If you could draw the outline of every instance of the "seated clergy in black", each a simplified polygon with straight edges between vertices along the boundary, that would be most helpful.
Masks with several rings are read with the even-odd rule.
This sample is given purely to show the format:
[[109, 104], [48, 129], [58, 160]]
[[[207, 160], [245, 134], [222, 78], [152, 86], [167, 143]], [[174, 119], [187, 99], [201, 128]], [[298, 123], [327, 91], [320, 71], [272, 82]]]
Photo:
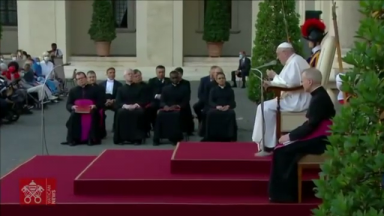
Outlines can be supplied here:
[[145, 138], [144, 109], [145, 104], [144, 97], [144, 93], [143, 89], [140, 85], [133, 82], [133, 70], [129, 69], [124, 73], [124, 77], [127, 83], [120, 88], [119, 89], [117, 95], [115, 104], [117, 112], [116, 121], [116, 128], [113, 139], [115, 144], [123, 144], [127, 143], [142, 144], [143, 139]]
[[137, 84], [142, 88], [144, 109], [145, 115], [145, 123], [144, 121], [145, 127], [146, 137], [149, 138], [150, 136], [151, 125], [149, 124], [151, 123], [150, 120], [149, 116], [151, 115], [150, 102], [151, 104], [152, 95], [151, 90], [148, 84], [142, 80], [142, 74], [140, 70], [136, 69], [133, 70], [134, 73], [133, 82]]
[[[105, 95], [105, 105], [103, 109], [106, 110], [110, 110], [114, 112], [113, 130], [115, 127], [116, 115], [115, 102], [118, 90], [122, 85], [120, 82], [115, 80], [115, 72], [116, 74], [115, 68], [112, 67], [107, 69], [106, 74], [108, 78], [104, 81], [99, 84], [99, 85], [103, 87]], [[107, 116], [106, 115], [104, 111], [104, 121], [104, 123]]]
[[94, 86], [87, 84], [87, 78], [84, 72], [76, 72], [76, 79], [78, 86], [71, 89], [68, 95], [66, 107], [71, 114], [66, 124], [68, 130], [67, 133], [67, 141], [61, 144], [68, 144], [73, 145], [86, 143], [90, 145], [95, 144], [100, 144], [101, 140], [100, 133], [100, 115], [99, 110], [103, 105], [103, 97], [100, 93], [100, 89]]
[[156, 67], [156, 77], [149, 79], [148, 83], [151, 93], [152, 93], [151, 98], [151, 104], [149, 108], [150, 110], [150, 116], [149, 116], [152, 127], [154, 128], [157, 112], [160, 108], [160, 103], [161, 95], [163, 87], [169, 85], [171, 82], [169, 78], [165, 77], [165, 67], [161, 65], [160, 65]]
[[306, 114], [307, 121], [289, 133], [281, 137], [279, 140], [280, 145], [275, 148], [273, 155], [272, 167], [269, 185], [269, 195], [271, 202], [298, 202], [298, 186], [297, 163], [302, 157], [308, 154], [323, 154], [328, 143], [327, 137], [329, 134], [329, 127], [332, 123], [331, 120], [335, 115], [335, 109], [332, 101], [325, 89], [321, 86], [322, 76], [320, 71], [314, 68], [309, 68], [302, 73], [302, 81], [304, 90], [312, 95], [308, 110]]
[[213, 78], [212, 76], [212, 72], [216, 66], [212, 66], [211, 68], [208, 76], [205, 76], [200, 79], [200, 82], [198, 88], [198, 102], [197, 102], [193, 105], [193, 109], [198, 119], [199, 124], [199, 126], [202, 121], [202, 113], [205, 105], [204, 104], [204, 94], [205, 96], [204, 90], [206, 89], [206, 85], [209, 85]]
[[[203, 137], [205, 136], [206, 128], [205, 119], [206, 121], [206, 115], [209, 110], [210, 110], [209, 101], [209, 97], [211, 89], [212, 89], [218, 85], [218, 84], [216, 81], [216, 75], [219, 73], [223, 73], [223, 71], [221, 67], [217, 66], [213, 66], [211, 69], [211, 73], [212, 79], [209, 83], [204, 86], [203, 94], [202, 98], [204, 107], [202, 113], [202, 118], [201, 122], [199, 126], [199, 136]], [[227, 81], [226, 84], [227, 85], [231, 86], [230, 85]]]
[[160, 144], [160, 139], [168, 139], [174, 144], [183, 139], [183, 134], [182, 128], [184, 128], [187, 122], [183, 122], [183, 115], [185, 115], [185, 110], [187, 110], [189, 106], [190, 96], [188, 88], [184, 85], [181, 85], [178, 71], [172, 71], [170, 74], [172, 84], [164, 87], [162, 92], [161, 99], [161, 109], [158, 113], [154, 134], [154, 145]]
[[[183, 119], [183, 122], [185, 122], [185, 128], [183, 128], [183, 132], [187, 133], [189, 135], [193, 135], [194, 127], [194, 123], [193, 119], [192, 110], [190, 106], [188, 106], [185, 110], [185, 115], [181, 115], [186, 119]], [[191, 86], [189, 81], [184, 79], [183, 78], [183, 69], [180, 67], [179, 67], [174, 70], [178, 72], [179, 72], [179, 79], [180, 79], [179, 83], [180, 85], [184, 85], [188, 88], [189, 92], [189, 95], [191, 95]]]
[[220, 72], [216, 74], [216, 79], [217, 85], [213, 87], [210, 91], [209, 100], [209, 106], [210, 108], [207, 113], [205, 122], [206, 126], [205, 136], [203, 141], [219, 141], [223, 142], [236, 141], [237, 137], [237, 132], [236, 117], [234, 109], [236, 107], [235, 96], [234, 92], [230, 85], [226, 83], [225, 73]]

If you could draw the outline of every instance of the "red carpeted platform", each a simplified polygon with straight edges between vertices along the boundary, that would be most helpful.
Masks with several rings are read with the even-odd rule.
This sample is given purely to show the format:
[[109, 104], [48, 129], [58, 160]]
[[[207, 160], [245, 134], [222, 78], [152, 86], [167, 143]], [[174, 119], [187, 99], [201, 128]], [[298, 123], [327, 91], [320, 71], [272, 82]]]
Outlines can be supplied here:
[[254, 173], [269, 173], [271, 165], [271, 157], [262, 157], [256, 158], [254, 155], [258, 150], [257, 144], [250, 142], [220, 143], [185, 142], [177, 144], [171, 162], [171, 169], [172, 173]]
[[[205, 174], [192, 173], [188, 174], [177, 174], [171, 173], [171, 159], [173, 154], [172, 150], [109, 150], [97, 157], [87, 156], [37, 156], [2, 178], [1, 183], [1, 216], [24, 214], [44, 216], [53, 215], [61, 216], [87, 213], [87, 215], [119, 214], [123, 211], [135, 216], [144, 216], [158, 214], [166, 214], [170, 216], [182, 215], [187, 216], [197, 215], [206, 216], [218, 215], [225, 216], [241, 215], [245, 216], [258, 215], [280, 215], [289, 211], [294, 212], [296, 216], [311, 216], [310, 210], [316, 207], [319, 201], [312, 196], [306, 196], [303, 204], [272, 204], [268, 202], [267, 189], [268, 173], [227, 173]], [[19, 205], [20, 197], [19, 180], [23, 178], [57, 178], [57, 188], [56, 205], [46, 206], [37, 205], [33, 206]], [[123, 192], [118, 192], [119, 187]]]

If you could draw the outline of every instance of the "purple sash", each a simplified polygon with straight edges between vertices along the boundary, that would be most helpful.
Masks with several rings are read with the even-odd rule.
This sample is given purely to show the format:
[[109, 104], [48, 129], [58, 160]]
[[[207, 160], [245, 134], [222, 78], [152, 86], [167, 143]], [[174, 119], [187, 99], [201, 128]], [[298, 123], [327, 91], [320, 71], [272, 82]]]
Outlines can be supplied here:
[[[296, 141], [303, 141], [313, 139], [322, 136], [327, 136], [331, 135], [330, 128], [331, 124], [332, 126], [332, 121], [328, 119], [323, 121], [322, 121], [316, 130], [311, 133], [311, 134], [306, 137], [302, 139]], [[282, 144], [278, 144], [275, 149], [278, 148], [282, 147], [287, 146], [287, 145]], [[293, 142], [292, 144], [294, 144]], [[287, 144], [289, 145], [291, 144]]]
[[[82, 113], [81, 116], [81, 141], [85, 141], [89, 139], [89, 135], [91, 128], [92, 121], [92, 117], [91, 113]], [[78, 106], [89, 106], [94, 105], [94, 102], [92, 100], [86, 99], [80, 99], [75, 101], [75, 105]]]

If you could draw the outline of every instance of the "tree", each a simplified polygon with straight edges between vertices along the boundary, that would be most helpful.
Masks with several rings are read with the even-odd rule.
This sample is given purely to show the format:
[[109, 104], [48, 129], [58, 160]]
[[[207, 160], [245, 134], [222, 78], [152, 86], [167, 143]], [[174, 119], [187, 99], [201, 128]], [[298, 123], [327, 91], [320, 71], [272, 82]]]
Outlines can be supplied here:
[[[287, 27], [291, 41], [297, 53], [301, 55], [302, 49], [300, 40], [301, 36], [299, 18], [300, 17], [295, 8], [296, 4], [296, 0], [282, 0], [278, 1], [274, 0], [265, 0], [259, 3], [259, 12], [257, 16], [257, 21], [255, 26], [256, 30], [256, 36], [254, 43], [252, 58], [252, 67], [257, 67], [276, 59], [276, 48], [279, 44], [288, 40], [286, 32], [286, 27]], [[259, 102], [260, 98], [260, 81], [251, 73], [249, 77], [248, 88], [248, 98], [253, 101]], [[272, 68], [278, 73], [282, 70], [282, 65], [280, 64]], [[288, 26], [285, 25], [284, 16], [285, 18]], [[271, 94], [267, 97], [271, 98]]]
[[116, 38], [116, 34], [115, 25], [116, 25], [113, 12], [113, 8], [112, 1], [110, 0], [94, 0], [93, 5], [93, 11], [90, 29], [89, 30], [88, 32], [92, 40], [99, 42], [111, 42]]
[[228, 13], [230, 6], [231, 1], [225, 0], [207, 0], [206, 3], [204, 23], [204, 27], [203, 40], [207, 42], [224, 42], [229, 40], [230, 34], [230, 14]]
[[321, 166], [321, 176], [319, 180], [315, 180], [316, 187], [316, 195], [324, 201], [313, 213], [317, 216], [384, 216], [384, 189], [381, 184], [384, 173], [384, 129], [383, 120], [380, 116], [384, 110], [384, 82], [383, 78], [384, 64], [384, 17], [382, 9], [383, 1], [360, 0], [361, 13], [366, 17], [361, 20], [359, 29], [356, 33], [356, 38], [360, 38], [354, 43], [354, 47], [349, 51], [343, 60], [355, 67], [343, 76], [342, 90], [353, 96], [348, 105], [342, 107], [341, 112], [333, 119], [332, 134], [329, 138], [330, 143], [325, 153], [328, 158]]

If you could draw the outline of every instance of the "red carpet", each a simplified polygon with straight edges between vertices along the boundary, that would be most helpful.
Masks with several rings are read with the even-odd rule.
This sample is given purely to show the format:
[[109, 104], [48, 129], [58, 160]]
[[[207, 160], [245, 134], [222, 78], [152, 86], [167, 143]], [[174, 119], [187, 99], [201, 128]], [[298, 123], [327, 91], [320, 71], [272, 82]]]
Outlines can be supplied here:
[[[204, 216], [220, 215], [225, 216], [240, 215], [244, 216], [263, 215], [279, 215], [289, 211], [295, 212], [295, 216], [310, 216], [310, 210], [316, 207], [319, 201], [312, 196], [308, 196], [303, 204], [269, 204], [267, 194], [268, 173], [227, 173], [205, 174], [192, 173], [172, 174], [170, 166], [172, 154], [171, 150], [108, 150], [98, 158], [87, 156], [38, 156], [15, 170], [1, 180], [1, 216], [24, 214], [44, 216], [53, 215], [61, 216], [88, 213], [85, 215], [119, 214], [124, 211], [133, 216], [143, 216], [159, 214], [166, 214], [170, 216], [193, 216], [197, 215]], [[19, 178], [57, 178], [57, 204], [50, 206], [31, 206], [19, 205]], [[84, 170], [84, 171], [74, 183], [74, 179]], [[92, 161], [92, 165], [86, 168]], [[175, 155], [174, 159], [179, 157]]]

